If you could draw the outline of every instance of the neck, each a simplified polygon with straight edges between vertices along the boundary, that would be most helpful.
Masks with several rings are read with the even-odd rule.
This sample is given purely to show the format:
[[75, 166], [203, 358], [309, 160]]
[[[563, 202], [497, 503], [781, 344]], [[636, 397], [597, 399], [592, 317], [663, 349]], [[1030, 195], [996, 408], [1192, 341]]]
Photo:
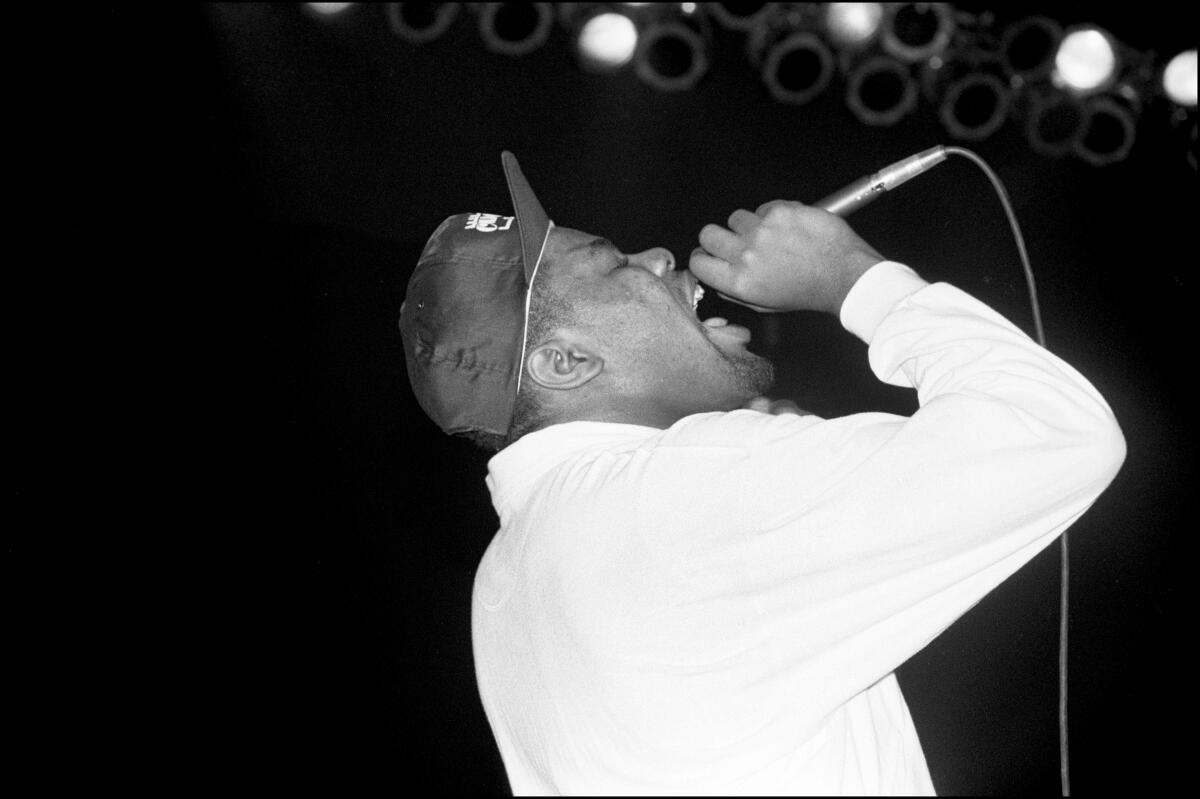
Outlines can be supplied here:
[[732, 408], [689, 409], [668, 405], [660, 401], [643, 397], [620, 397], [594, 401], [574, 403], [571, 408], [563, 408], [549, 416], [544, 426], [572, 421], [591, 421], [628, 424], [664, 429], [668, 428], [686, 416], [707, 410], [712, 411], [731, 410]]

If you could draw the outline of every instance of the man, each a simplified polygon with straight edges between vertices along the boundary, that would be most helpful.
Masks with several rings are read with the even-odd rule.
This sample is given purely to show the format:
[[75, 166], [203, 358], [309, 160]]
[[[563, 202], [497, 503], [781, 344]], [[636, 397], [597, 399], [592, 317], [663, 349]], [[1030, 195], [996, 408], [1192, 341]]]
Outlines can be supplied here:
[[[934, 788], [894, 670], [1071, 525], [1112, 480], [1124, 458], [1124, 440], [1107, 404], [1081, 375], [974, 298], [886, 260], [836, 216], [796, 203], [776, 202], [703, 228], [686, 272], [661, 248], [625, 255], [605, 239], [551, 223], [510, 153], [502, 157], [516, 216], [464, 215], [448, 218], [430, 240], [409, 284], [401, 319], [411, 384], [421, 405], [442, 428], [504, 446], [489, 462], [488, 484], [501, 525], [475, 576], [472, 626], [479, 690], [515, 794], [929, 794]], [[748, 330], [694, 313], [697, 278], [730, 299], [763, 311], [824, 310], [867, 343], [870, 366], [881, 381], [917, 388], [921, 408], [909, 418], [874, 412], [827, 420], [778, 408], [760, 397], [771, 385], [771, 365], [747, 349]]]

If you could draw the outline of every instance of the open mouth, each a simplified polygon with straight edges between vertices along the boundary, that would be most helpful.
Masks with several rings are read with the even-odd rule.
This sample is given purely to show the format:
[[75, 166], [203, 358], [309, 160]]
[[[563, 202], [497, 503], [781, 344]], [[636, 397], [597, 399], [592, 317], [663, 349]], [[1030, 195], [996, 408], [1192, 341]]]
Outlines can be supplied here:
[[699, 305], [705, 294], [705, 290], [692, 275], [691, 279], [694, 284], [691, 299], [691, 308], [698, 322], [705, 328], [711, 329], [727, 327], [729, 323], [727, 319], [720, 317], [712, 317], [701, 320], [698, 313]]

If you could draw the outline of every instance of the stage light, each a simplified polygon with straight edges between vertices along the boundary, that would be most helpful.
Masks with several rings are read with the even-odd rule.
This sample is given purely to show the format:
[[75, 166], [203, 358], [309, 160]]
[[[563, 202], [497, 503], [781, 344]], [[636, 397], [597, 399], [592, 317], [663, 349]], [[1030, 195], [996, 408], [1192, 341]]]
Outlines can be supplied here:
[[797, 32], [787, 36], [767, 50], [761, 71], [762, 77], [772, 96], [779, 101], [799, 105], [810, 102], [823, 92], [835, 73], [835, 59], [830, 49], [816, 34], [809, 32]]
[[1009, 75], [1018, 78], [1023, 82], [1037, 79], [1046, 75], [1052, 70], [1057, 52], [1063, 37], [1062, 27], [1050, 18], [1038, 16], [1028, 18], [1013, 24], [1005, 30], [1000, 47], [1000, 59]]
[[1100, 166], [1118, 162], [1126, 158], [1136, 139], [1136, 123], [1133, 110], [1119, 102], [1116, 98], [1109, 96], [1089, 98], [1084, 107], [1084, 121], [1074, 144], [1074, 152], [1081, 158], [1092, 165]]
[[707, 71], [709, 62], [705, 40], [698, 32], [678, 20], [667, 19], [651, 23], [642, 32], [635, 56], [637, 76], [645, 82], [662, 91], [679, 91], [692, 88]]
[[906, 67], [892, 59], [878, 56], [866, 60], [853, 69], [847, 79], [846, 103], [857, 118], [864, 123], [875, 126], [887, 126], [895, 124], [915, 107], [917, 96], [916, 84]]
[[1162, 87], [1169, 99], [1176, 104], [1187, 107], [1195, 107], [1197, 103], [1197, 50], [1193, 48], [1178, 54], [1169, 61], [1162, 74]]
[[420, 44], [434, 40], [443, 34], [454, 20], [459, 10], [459, 3], [422, 3], [403, 2], [387, 4], [386, 13], [390, 29], [397, 35], [411, 43]]
[[1115, 80], [1117, 69], [1117, 55], [1113, 40], [1107, 33], [1093, 26], [1083, 26], [1068, 31], [1060, 44], [1055, 57], [1054, 79], [1057, 85], [1079, 94], [1089, 94], [1107, 89]]
[[955, 138], [977, 141], [985, 139], [996, 131], [1007, 118], [1010, 102], [1009, 88], [995, 75], [985, 72], [973, 72], [966, 75], [948, 85], [939, 108], [939, 116], [946, 130]]
[[952, 7], [946, 3], [903, 3], [889, 5], [883, 19], [881, 45], [885, 51], [903, 62], [912, 63], [927, 60], [946, 49], [956, 28]]
[[355, 4], [348, 2], [339, 2], [337, 3], [307, 3], [303, 4], [310, 12], [316, 15], [328, 17], [341, 13]]
[[603, 12], [594, 15], [584, 22], [577, 38], [578, 55], [583, 66], [592, 70], [605, 71], [618, 69], [631, 61], [636, 51], [638, 42], [638, 33], [635, 25], [629, 17], [621, 13]]
[[1039, 154], [1051, 156], [1061, 156], [1071, 151], [1083, 130], [1086, 120], [1086, 114], [1081, 99], [1066, 92], [1044, 91], [1028, 96], [1025, 123], [1026, 138], [1032, 149]]
[[528, 54], [543, 45], [547, 39], [553, 22], [553, 12], [550, 3], [483, 3], [479, 11], [479, 29], [486, 46], [493, 52], [516, 56]]
[[769, 15], [773, 13], [778, 3], [730, 2], [725, 3], [715, 2], [706, 4], [706, 10], [724, 27], [731, 30], [744, 32], [750, 30], [760, 23]]
[[863, 47], [876, 37], [881, 27], [884, 11], [881, 3], [856, 3], [836, 2], [827, 4], [825, 11], [825, 27], [831, 40], [835, 45], [852, 48]]

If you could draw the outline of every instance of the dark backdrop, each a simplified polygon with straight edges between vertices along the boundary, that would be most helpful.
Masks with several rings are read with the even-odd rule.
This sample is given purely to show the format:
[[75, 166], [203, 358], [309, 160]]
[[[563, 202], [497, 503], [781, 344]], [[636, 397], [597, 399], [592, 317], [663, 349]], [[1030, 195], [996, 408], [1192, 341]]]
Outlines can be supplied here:
[[[149, 170], [151, 184], [168, 183], [189, 211], [166, 258], [194, 259], [192, 282], [213, 302], [186, 323], [211, 334], [204, 393], [221, 412], [221, 453], [206, 485], [214, 496], [245, 503], [221, 520], [228, 560], [254, 590], [239, 612], [251, 634], [216, 649], [244, 698], [224, 724], [270, 784], [503, 795], [508, 787], [474, 687], [468, 603], [474, 569], [497, 524], [484, 486], [487, 456], [436, 431], [409, 392], [396, 320], [408, 275], [425, 238], [446, 215], [467, 211], [510, 212], [498, 151], [512, 149], [556, 222], [607, 235], [627, 251], [663, 244], [685, 260], [702, 225], [773, 198], [814, 199], [883, 164], [949, 139], [926, 104], [893, 128], [864, 127], [845, 108], [839, 83], [803, 109], [774, 104], [746, 63], [739, 36], [719, 31], [711, 70], [699, 88], [676, 94], [657, 93], [629, 73], [603, 78], [576, 70], [564, 35], [520, 59], [489, 54], [465, 12], [436, 43], [410, 47], [390, 33], [380, 6], [365, 6], [324, 22], [302, 14], [297, 5], [216, 4], [164, 12], [119, 8], [106, 11], [118, 79], [129, 80], [135, 118], [153, 117], [165, 76], [145, 73], [124, 50], [152, 37], [183, 111], [177, 137], [148, 144], [169, 157]], [[1190, 395], [1196, 175], [1161, 125], [1146, 123], [1129, 160], [1103, 168], [1033, 154], [1012, 121], [988, 141], [971, 146], [999, 172], [1013, 199], [1034, 261], [1049, 346], [1088, 376], [1111, 403], [1129, 441], [1129, 458], [1114, 484], [1072, 530], [1071, 755], [1077, 793], [1150, 789], [1173, 784], [1186, 754], [1173, 720], [1184, 710], [1184, 528], [1194, 509], [1194, 426]], [[1058, 547], [1051, 547], [899, 670], [940, 793], [1052, 793], [1058, 790], [1057, 697]], [[978, 296], [1033, 333], [1025, 284], [1001, 208], [982, 173], [957, 158], [853, 217], [855, 228], [885, 254]], [[792, 314], [773, 330], [731, 305], [719, 310], [755, 328], [756, 340], [781, 362], [779, 393], [827, 416], [874, 409], [911, 413], [912, 394], [878, 385], [867, 368], [865, 348], [828, 318]], [[1194, 45], [1194, 18], [1137, 19], [1130, 10], [1069, 5], [1035, 7], [1066, 22], [1095, 20], [1141, 49]]]

